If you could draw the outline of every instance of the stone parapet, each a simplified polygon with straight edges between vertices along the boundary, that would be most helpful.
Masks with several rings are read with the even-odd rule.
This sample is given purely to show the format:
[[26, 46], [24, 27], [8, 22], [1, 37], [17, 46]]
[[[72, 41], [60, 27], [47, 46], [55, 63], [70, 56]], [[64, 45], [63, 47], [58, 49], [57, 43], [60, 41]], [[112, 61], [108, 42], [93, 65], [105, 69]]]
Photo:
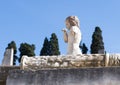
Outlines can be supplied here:
[[33, 57], [23, 56], [21, 62], [21, 69], [26, 70], [33, 70], [33, 71], [42, 69], [43, 68], [73, 68], [88, 67], [100, 67], [115, 66], [119, 66], [120, 64], [120, 54], [84, 54], [80, 55], [69, 55], [61, 56], [63, 55], [57, 56], [39, 56]]

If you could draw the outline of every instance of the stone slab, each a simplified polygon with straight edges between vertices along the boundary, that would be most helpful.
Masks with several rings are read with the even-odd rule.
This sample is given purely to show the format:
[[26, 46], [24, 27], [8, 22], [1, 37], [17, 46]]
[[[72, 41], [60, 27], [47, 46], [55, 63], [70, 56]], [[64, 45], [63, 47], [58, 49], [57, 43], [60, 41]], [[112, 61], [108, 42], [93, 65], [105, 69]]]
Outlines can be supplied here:
[[17, 70], [13, 70], [9, 71], [9, 76], [7, 78], [7, 84], [5, 85], [119, 85], [120, 83], [119, 78], [120, 80], [120, 67], [102, 67], [98, 68], [77, 68], [61, 69], [42, 69], [37, 71], [33, 71]]

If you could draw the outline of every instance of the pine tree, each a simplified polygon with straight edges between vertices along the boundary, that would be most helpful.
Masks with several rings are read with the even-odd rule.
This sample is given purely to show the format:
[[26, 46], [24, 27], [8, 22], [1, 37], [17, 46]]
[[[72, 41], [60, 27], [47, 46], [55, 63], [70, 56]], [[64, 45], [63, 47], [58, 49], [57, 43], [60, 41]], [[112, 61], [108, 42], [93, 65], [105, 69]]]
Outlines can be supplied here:
[[13, 65], [16, 65], [16, 60], [18, 59], [17, 55], [16, 57], [17, 49], [15, 41], [11, 41], [8, 45], [6, 49], [12, 49], [13, 47], [14, 51], [13, 60]]
[[45, 55], [43, 56], [49, 55], [49, 42], [47, 36], [44, 40], [44, 43], [42, 48], [40, 52], [40, 56]]
[[95, 30], [92, 36], [92, 40], [91, 49], [91, 54], [94, 54], [99, 52], [99, 50], [104, 50], [104, 45], [103, 41], [102, 32], [100, 28], [101, 27], [95, 27]]
[[35, 45], [33, 44], [31, 45], [27, 43], [21, 43], [19, 50], [20, 51], [20, 55], [19, 62], [21, 62], [21, 59], [23, 55], [27, 55], [28, 57], [35, 56], [34, 49], [35, 51]]
[[85, 44], [86, 43], [83, 43], [82, 48], [82, 54], [87, 54], [88, 49]]
[[50, 55], [60, 55], [59, 47], [58, 40], [58, 39], [55, 33], [52, 33], [51, 36], [49, 43], [50, 46], [49, 47], [50, 50], [48, 51], [50, 51], [49, 54]]

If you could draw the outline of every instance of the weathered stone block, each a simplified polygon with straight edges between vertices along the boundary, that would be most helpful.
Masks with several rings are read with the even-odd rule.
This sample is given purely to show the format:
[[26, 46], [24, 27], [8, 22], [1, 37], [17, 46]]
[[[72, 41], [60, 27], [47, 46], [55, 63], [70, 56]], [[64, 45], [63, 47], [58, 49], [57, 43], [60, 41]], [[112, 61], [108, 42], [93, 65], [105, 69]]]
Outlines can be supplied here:
[[80, 67], [82, 68], [77, 68], [61, 69], [52, 69], [54, 68], [50, 69], [42, 69], [37, 71], [33, 71], [17, 70], [12, 70], [9, 72], [9, 76], [7, 77], [7, 81], [6, 85], [119, 85], [120, 83], [119, 78], [120, 80], [120, 67], [107, 67], [95, 68], [97, 67], [91, 68], [84, 68]]

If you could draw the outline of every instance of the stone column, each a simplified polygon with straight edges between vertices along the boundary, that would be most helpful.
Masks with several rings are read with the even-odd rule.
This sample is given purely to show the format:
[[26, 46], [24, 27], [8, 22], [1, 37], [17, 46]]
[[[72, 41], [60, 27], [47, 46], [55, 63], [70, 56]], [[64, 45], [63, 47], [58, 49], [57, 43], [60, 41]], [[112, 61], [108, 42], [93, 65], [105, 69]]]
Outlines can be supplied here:
[[11, 49], [6, 49], [5, 54], [4, 52], [4, 57], [2, 61], [2, 66], [13, 66], [13, 58], [14, 52], [13, 48]]

